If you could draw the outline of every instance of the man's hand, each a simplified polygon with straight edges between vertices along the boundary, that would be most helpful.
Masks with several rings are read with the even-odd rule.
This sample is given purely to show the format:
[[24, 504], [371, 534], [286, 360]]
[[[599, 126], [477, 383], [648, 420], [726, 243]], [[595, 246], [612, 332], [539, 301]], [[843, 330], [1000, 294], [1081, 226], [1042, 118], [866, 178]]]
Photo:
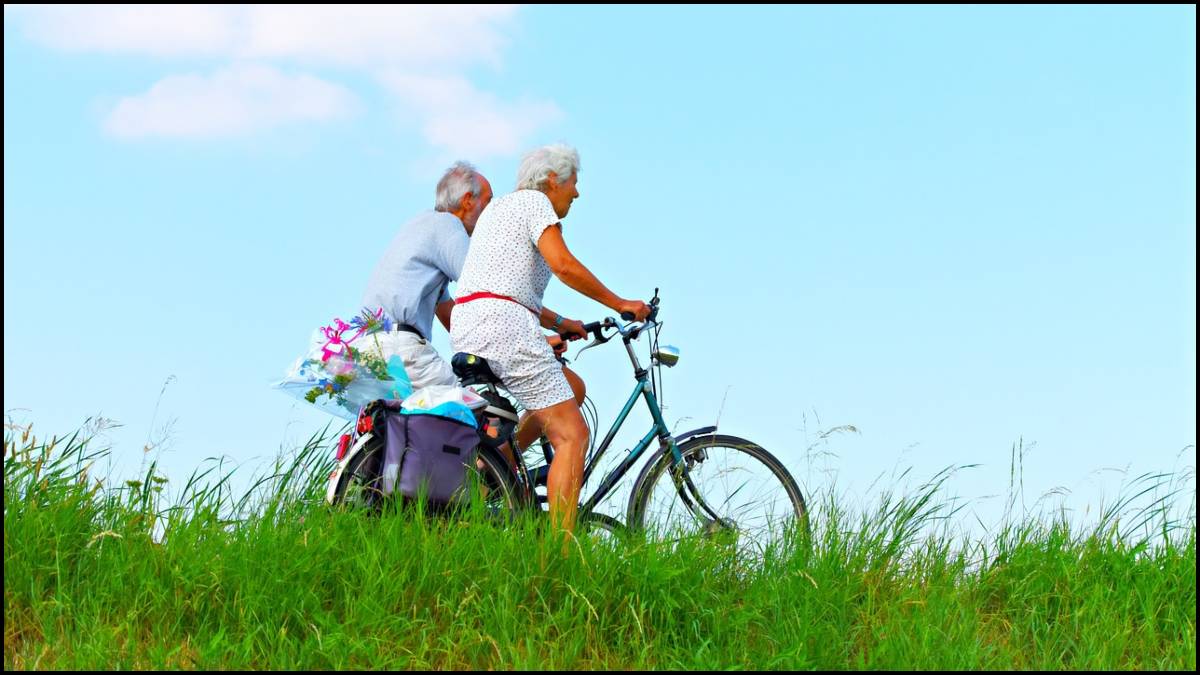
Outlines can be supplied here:
[[548, 342], [552, 348], [556, 357], [561, 356], [567, 349], [567, 344], [562, 337], [555, 335], [553, 336], [545, 336]]
[[635, 321], [642, 321], [646, 319], [650, 313], [651, 309], [647, 304], [641, 301], [633, 300], [625, 300], [620, 303], [617, 309], [621, 313], [627, 312], [633, 314]]
[[577, 320], [564, 319], [557, 329], [558, 334], [566, 339], [571, 340], [586, 339], [588, 335], [583, 323]]

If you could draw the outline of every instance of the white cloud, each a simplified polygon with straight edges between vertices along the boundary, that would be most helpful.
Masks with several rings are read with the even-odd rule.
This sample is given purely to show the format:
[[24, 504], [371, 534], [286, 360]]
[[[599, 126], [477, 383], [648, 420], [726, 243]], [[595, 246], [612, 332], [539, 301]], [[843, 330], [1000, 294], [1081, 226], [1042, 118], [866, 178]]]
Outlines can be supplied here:
[[130, 6], [26, 6], [19, 9], [29, 36], [38, 42], [61, 50], [141, 54], [153, 56], [220, 56], [228, 58], [284, 58], [319, 64], [358, 67], [401, 66], [451, 66], [477, 62], [496, 63], [505, 41], [503, 32], [517, 11], [513, 5], [483, 5], [400, 6], [390, 5], [204, 5]]
[[423, 131], [427, 141], [434, 146], [446, 149], [453, 155], [477, 158], [507, 155], [520, 151], [527, 136], [543, 125], [561, 119], [563, 113], [554, 103], [541, 101], [509, 103], [501, 102], [492, 94], [478, 90], [466, 79], [459, 77], [417, 76], [391, 72], [379, 76], [385, 86], [423, 118]]
[[270, 5], [247, 8], [248, 38], [239, 48], [240, 56], [293, 58], [311, 62], [373, 68], [402, 66], [423, 68], [459, 66], [477, 62], [496, 64], [505, 41], [502, 30], [515, 15], [515, 6], [479, 6], [457, 5], [424, 6], [356, 5], [290, 7]]
[[183, 5], [163, 6], [146, 5], [140, 6], [27, 6], [19, 7], [14, 14], [22, 19], [28, 36], [38, 42], [60, 50], [120, 53], [138, 53], [158, 56], [219, 55], [228, 53], [235, 47], [236, 9], [231, 7]]
[[[551, 101], [510, 101], [478, 89], [460, 73], [478, 63], [498, 68], [516, 12], [515, 6], [270, 5], [172, 6], [23, 6], [13, 12], [33, 40], [58, 50], [137, 55], [158, 58], [211, 58], [218, 64], [285, 63], [339, 68], [371, 74], [396, 97], [402, 117], [415, 119], [429, 144], [459, 156], [483, 157], [516, 153], [526, 138], [544, 124], [561, 119], [562, 111]], [[268, 66], [228, 66], [212, 75], [171, 75], [143, 94], [123, 99], [105, 120], [106, 131], [122, 139], [153, 136], [214, 137], [248, 133], [293, 120], [327, 120], [346, 114], [356, 99], [346, 89], [311, 76], [286, 76]]]
[[210, 76], [194, 75], [172, 75], [158, 82], [145, 94], [122, 99], [103, 123], [107, 132], [117, 137], [129, 139], [155, 137], [210, 138], [245, 134], [294, 121], [324, 121], [345, 117], [358, 106], [355, 96], [344, 88], [308, 75], [286, 75], [269, 66], [241, 65], [220, 70]]

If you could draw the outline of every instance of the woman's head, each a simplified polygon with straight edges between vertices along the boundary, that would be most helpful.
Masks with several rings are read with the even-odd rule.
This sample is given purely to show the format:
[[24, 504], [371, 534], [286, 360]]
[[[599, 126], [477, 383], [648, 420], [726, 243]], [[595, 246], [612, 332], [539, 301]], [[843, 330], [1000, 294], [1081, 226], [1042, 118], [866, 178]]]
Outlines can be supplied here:
[[579, 196], [576, 188], [577, 174], [579, 167], [579, 154], [573, 147], [565, 144], [552, 144], [532, 150], [524, 156], [518, 170], [516, 190], [531, 189], [540, 191], [546, 194], [560, 218], [565, 217], [574, 199]]

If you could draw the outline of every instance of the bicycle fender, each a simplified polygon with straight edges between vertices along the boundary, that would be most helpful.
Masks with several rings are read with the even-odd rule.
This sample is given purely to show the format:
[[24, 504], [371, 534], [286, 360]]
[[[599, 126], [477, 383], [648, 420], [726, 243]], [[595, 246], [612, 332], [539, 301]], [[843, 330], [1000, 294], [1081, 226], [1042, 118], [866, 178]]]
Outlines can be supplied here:
[[335, 496], [338, 483], [343, 472], [348, 464], [374, 435], [370, 432], [359, 437], [358, 439], [329, 476], [325, 499], [326, 503], [332, 505]]
[[674, 437], [675, 445], [679, 445], [690, 438], [695, 436], [708, 435], [717, 431], [717, 426], [709, 426], [691, 430]]

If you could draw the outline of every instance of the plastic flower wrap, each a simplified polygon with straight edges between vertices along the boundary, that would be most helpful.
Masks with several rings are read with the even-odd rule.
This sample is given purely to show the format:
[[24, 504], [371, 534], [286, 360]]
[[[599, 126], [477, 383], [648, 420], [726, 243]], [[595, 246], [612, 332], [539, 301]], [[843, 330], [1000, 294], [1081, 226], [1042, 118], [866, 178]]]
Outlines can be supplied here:
[[426, 414], [449, 418], [476, 427], [473, 410], [487, 406], [487, 401], [472, 390], [452, 385], [430, 385], [414, 392], [403, 400], [401, 413], [406, 414]]
[[366, 348], [372, 334], [391, 329], [391, 323], [380, 308], [374, 312], [366, 309], [348, 323], [337, 317], [332, 325], [316, 330], [306, 355], [296, 360], [283, 379], [273, 386], [288, 394], [306, 401], [335, 416], [353, 421], [363, 405], [377, 399], [403, 400], [414, 392], [399, 356], [393, 356], [386, 362], [374, 352]]

